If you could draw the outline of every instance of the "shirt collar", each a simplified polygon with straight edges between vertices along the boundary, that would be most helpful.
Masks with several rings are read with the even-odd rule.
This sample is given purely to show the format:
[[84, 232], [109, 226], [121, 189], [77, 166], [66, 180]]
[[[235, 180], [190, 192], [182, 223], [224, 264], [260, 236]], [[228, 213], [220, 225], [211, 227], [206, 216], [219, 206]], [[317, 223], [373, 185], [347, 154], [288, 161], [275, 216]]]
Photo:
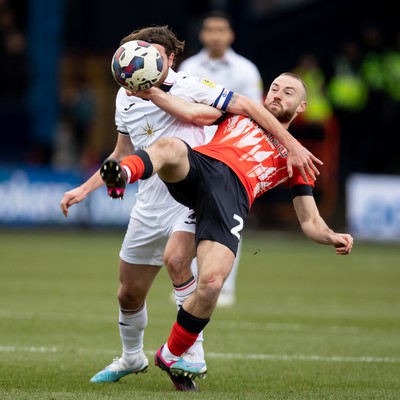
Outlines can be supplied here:
[[232, 57], [235, 53], [232, 48], [228, 48], [225, 53], [223, 57], [219, 59], [211, 59], [208, 54], [207, 50], [203, 48], [199, 53], [198, 53], [201, 58], [201, 62], [204, 63], [210, 63], [210, 62], [214, 63], [227, 64], [231, 64], [232, 62]]
[[169, 91], [177, 80], [177, 73], [170, 68], [169, 69], [168, 74], [164, 82], [161, 84], [160, 89], [164, 91], [165, 92], [169, 92]]

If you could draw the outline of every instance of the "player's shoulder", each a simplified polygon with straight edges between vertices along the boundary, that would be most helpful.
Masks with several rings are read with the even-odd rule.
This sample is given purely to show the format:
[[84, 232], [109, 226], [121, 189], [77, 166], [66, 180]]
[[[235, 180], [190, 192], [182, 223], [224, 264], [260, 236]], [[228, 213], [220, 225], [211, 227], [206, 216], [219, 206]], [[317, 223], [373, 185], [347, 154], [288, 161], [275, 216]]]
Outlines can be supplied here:
[[183, 71], [176, 72], [176, 79], [171, 89], [171, 94], [175, 95], [179, 92], [183, 94], [188, 94], [193, 91], [198, 92], [196, 91], [201, 91], [213, 89], [220, 86], [210, 80], [194, 75], [190, 75]]
[[197, 82], [199, 79], [196, 75], [190, 74], [182, 70], [183, 71], [179, 70], [181, 71], [176, 72], [176, 82], [174, 83], [178, 83], [182, 85], [189, 85], [193, 83], [193, 82]]
[[122, 100], [127, 98], [126, 92], [124, 88], [120, 87], [118, 91], [117, 92], [116, 98], [119, 100]]
[[126, 93], [125, 89], [121, 87], [118, 91], [116, 97], [116, 105], [117, 109], [120, 107], [125, 107], [128, 103], [129, 105], [130, 98]]

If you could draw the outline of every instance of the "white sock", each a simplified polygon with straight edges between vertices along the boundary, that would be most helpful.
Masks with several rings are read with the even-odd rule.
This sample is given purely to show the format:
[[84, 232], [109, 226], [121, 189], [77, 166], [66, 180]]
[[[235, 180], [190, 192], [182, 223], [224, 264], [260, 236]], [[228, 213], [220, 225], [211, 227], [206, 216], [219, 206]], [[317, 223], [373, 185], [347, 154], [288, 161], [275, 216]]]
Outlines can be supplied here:
[[196, 290], [197, 286], [197, 280], [193, 277], [188, 281], [183, 284], [184, 285], [178, 286], [178, 287], [174, 285], [173, 289], [178, 310], [182, 305], [187, 298]]
[[[187, 298], [196, 290], [197, 286], [197, 279], [194, 278], [187, 282], [183, 285], [178, 287], [174, 286], [174, 292], [177, 306], [179, 311], [179, 309]], [[204, 360], [204, 356], [203, 341], [204, 343], [203, 331], [199, 333], [199, 334], [194, 344], [189, 348], [188, 352], [194, 353], [199, 359]], [[197, 263], [195, 258], [191, 268], [193, 273], [193, 268], [197, 272]], [[195, 275], [197, 278], [197, 273]]]
[[122, 356], [123, 361], [128, 365], [134, 364], [137, 360], [137, 356], [143, 349], [144, 328], [145, 330], [148, 320], [146, 302], [140, 309], [134, 310], [119, 310], [119, 327], [123, 353]]
[[123, 165], [122, 167], [125, 171], [127, 175], [127, 181], [129, 184], [132, 174], [131, 170], [127, 167], [128, 166]]
[[203, 361], [204, 361], [204, 355], [203, 342], [204, 340], [203, 335], [203, 331], [201, 331], [198, 336], [195, 342], [190, 348], [188, 351], [188, 353], [190, 353], [195, 354], [197, 358]]
[[178, 361], [180, 357], [175, 355], [172, 353], [171, 352], [168, 347], [168, 346], [167, 342], [163, 347], [161, 351], [161, 354], [164, 360], [168, 362], [173, 362]]

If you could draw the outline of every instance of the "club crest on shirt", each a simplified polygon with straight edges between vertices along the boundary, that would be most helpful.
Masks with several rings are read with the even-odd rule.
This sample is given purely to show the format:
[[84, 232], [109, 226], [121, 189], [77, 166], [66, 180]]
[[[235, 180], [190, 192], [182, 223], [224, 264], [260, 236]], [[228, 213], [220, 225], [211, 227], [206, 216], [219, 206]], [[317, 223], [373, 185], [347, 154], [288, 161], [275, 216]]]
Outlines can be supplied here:
[[142, 131], [142, 135], [144, 135], [149, 139], [153, 137], [154, 133], [162, 129], [160, 128], [156, 129], [154, 126], [154, 124], [148, 121], [146, 116], [146, 124], [140, 128], [144, 131]]
[[207, 78], [203, 78], [201, 79], [201, 83], [202, 83], [211, 88], [217, 87], [216, 86], [216, 84], [210, 80], [206, 79]]

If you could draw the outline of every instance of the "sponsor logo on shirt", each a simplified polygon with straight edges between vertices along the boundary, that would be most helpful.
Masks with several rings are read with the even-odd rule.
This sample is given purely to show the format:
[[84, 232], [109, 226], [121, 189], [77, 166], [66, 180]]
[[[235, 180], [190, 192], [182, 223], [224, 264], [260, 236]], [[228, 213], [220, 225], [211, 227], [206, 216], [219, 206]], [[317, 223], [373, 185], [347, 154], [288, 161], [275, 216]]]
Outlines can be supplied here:
[[135, 103], [131, 103], [126, 107], [125, 106], [124, 111], [128, 111], [134, 104], [135, 106]]
[[202, 80], [201, 78], [201, 83], [202, 83], [211, 88], [217, 87], [215, 86], [217, 85], [213, 82], [207, 79], [203, 78]]

